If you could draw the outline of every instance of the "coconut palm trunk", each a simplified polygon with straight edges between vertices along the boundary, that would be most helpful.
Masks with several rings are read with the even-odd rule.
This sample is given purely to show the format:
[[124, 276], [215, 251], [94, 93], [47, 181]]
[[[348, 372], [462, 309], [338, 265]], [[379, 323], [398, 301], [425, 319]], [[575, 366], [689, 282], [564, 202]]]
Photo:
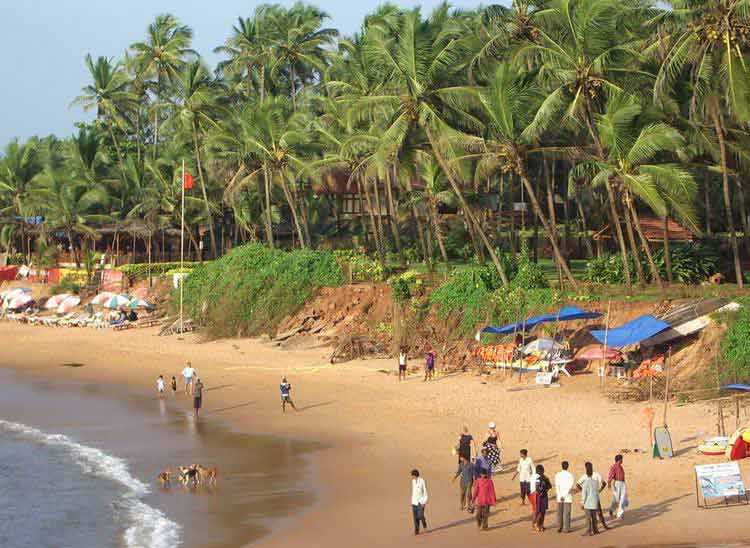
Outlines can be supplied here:
[[396, 248], [400, 266], [405, 267], [406, 263], [403, 252], [401, 238], [398, 225], [397, 212], [393, 196], [392, 183], [392, 179], [390, 173], [387, 172], [385, 176], [385, 185], [389, 214], [389, 224]]
[[291, 211], [294, 225], [298, 236], [301, 248], [303, 249], [307, 248], [305, 238], [295, 203], [293, 197], [283, 176], [283, 174], [279, 174], [280, 184]]
[[637, 211], [633, 203], [632, 199], [628, 196], [627, 206], [635, 227], [640, 239], [643, 250], [647, 258], [652, 278], [662, 292], [664, 291], [664, 287], [662, 281], [659, 271], [654, 260], [650, 245], [643, 231]]
[[443, 262], [447, 264], [449, 260], [447, 254], [441, 228], [439, 222], [437, 207], [433, 200], [430, 200], [429, 206], [430, 214], [430, 220], [441, 255]]
[[721, 167], [722, 172], [723, 194], [727, 225], [733, 257], [734, 267], [738, 288], [743, 288], [743, 278], [737, 239], [732, 211], [732, 206], [729, 181], [727, 159], [727, 154], [724, 129], [718, 103], [718, 99], [714, 97], [711, 102], [710, 113], [719, 144]]
[[209, 230], [211, 251], [212, 256], [214, 259], [218, 257], [217, 244], [215, 235], [213, 218], [208, 200], [205, 181], [202, 167], [199, 143], [198, 140], [198, 132], [197, 123], [193, 119], [192, 127], [193, 139], [195, 156], [201, 189], [203, 199], [206, 213], [206, 218]]
[[624, 215], [628, 240], [631, 247], [631, 251], [636, 269], [637, 278], [639, 286], [644, 286], [646, 283], [644, 271], [640, 260], [638, 246], [634, 235], [631, 216], [628, 211], [631, 207], [631, 198], [626, 190], [624, 197]]
[[508, 286], [509, 282], [506, 272], [487, 236], [482, 229], [464, 196], [460, 186], [455, 179], [451, 170], [439, 149], [430, 129], [427, 126], [426, 133], [432, 149], [452, 188], [458, 200], [461, 207], [465, 213], [468, 221], [473, 227], [481, 239], [488, 252], [504, 286]]
[[272, 223], [271, 198], [271, 183], [267, 165], [264, 162], [263, 169], [264, 184], [265, 212], [264, 218], [265, 222], [265, 229], [268, 245], [272, 248], [274, 248], [273, 228]]
[[662, 233], [663, 241], [663, 249], [667, 279], [669, 284], [673, 284], [673, 276], [671, 259], [671, 255], [668, 226], [669, 222], [669, 210], [667, 209], [663, 219], [663, 235]]

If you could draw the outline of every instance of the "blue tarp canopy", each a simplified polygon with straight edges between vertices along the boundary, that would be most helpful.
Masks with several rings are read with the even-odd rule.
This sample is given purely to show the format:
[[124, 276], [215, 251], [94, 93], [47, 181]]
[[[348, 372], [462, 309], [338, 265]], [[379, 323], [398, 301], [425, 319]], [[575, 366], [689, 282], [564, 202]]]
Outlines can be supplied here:
[[544, 322], [567, 321], [589, 319], [597, 318], [603, 315], [595, 312], [587, 312], [575, 306], [566, 306], [556, 313], [546, 314], [534, 317], [512, 324], [502, 327], [486, 327], [481, 331], [485, 333], [502, 334], [508, 334], [520, 331], [526, 331], [531, 329], [537, 325]]
[[669, 324], [650, 315], [643, 315], [619, 327], [607, 330], [594, 330], [590, 331], [591, 335], [595, 337], [599, 342], [605, 343], [605, 337], [607, 346], [614, 347], [621, 347], [641, 342], [671, 327]]

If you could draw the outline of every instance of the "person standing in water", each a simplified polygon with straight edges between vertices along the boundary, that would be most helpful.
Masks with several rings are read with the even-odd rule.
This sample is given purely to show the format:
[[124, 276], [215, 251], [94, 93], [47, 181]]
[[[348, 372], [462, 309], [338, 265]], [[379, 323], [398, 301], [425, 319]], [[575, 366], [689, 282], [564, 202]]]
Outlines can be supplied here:
[[182, 371], [182, 375], [184, 379], [185, 383], [185, 395], [192, 395], [192, 388], [193, 378], [196, 374], [195, 370], [192, 366], [190, 362], [187, 362], [185, 367]]
[[176, 397], [177, 391], [177, 384], [176, 377], [174, 376], [172, 376], [171, 381], [171, 390], [172, 388], [173, 397]]
[[164, 397], [165, 385], [164, 379], [162, 375], [159, 375], [156, 382], [157, 386], [158, 397], [161, 399], [165, 398]]
[[401, 346], [398, 359], [399, 375], [399, 381], [406, 380], [407, 372], [407, 362], [408, 358], [407, 354], [407, 350], [405, 346]]
[[412, 513], [414, 525], [414, 534], [417, 535], [420, 533], [420, 524], [425, 531], [427, 528], [427, 522], [425, 516], [425, 508], [428, 498], [426, 484], [424, 479], [420, 477], [420, 472], [416, 469], [412, 469], [411, 474], [412, 492], [411, 499]]
[[204, 386], [200, 378], [197, 378], [193, 389], [193, 399], [194, 415], [197, 420], [200, 410], [202, 406], [202, 392]]
[[286, 377], [282, 377], [280, 385], [280, 390], [282, 405], [282, 410], [285, 414], [286, 410], [286, 405], [289, 404], [296, 412], [297, 410], [291, 396], [291, 392], [292, 386], [288, 381]]

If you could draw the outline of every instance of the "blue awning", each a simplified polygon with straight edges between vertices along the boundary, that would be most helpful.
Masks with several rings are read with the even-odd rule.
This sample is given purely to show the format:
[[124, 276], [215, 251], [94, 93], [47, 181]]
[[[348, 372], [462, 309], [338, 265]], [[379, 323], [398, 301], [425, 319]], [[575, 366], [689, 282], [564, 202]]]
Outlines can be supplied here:
[[650, 315], [643, 315], [619, 327], [607, 330], [594, 330], [589, 332], [599, 341], [605, 344], [605, 337], [607, 346], [614, 347], [621, 347], [641, 342], [669, 328], [669, 324]]
[[567, 306], [555, 313], [545, 314], [527, 319], [519, 322], [502, 327], [495, 327], [489, 326], [484, 328], [481, 332], [497, 334], [508, 334], [520, 331], [526, 331], [531, 329], [537, 325], [544, 322], [567, 321], [600, 318], [602, 314], [594, 312], [587, 312], [575, 306]]

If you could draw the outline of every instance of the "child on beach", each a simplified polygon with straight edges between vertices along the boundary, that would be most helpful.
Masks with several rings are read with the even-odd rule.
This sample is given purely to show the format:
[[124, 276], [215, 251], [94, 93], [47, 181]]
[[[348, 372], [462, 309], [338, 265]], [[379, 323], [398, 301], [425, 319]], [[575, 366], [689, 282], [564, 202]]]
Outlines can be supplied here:
[[520, 450], [520, 457], [516, 471], [513, 476], [512, 481], [517, 475], [519, 478], [519, 482], [521, 498], [521, 505], [525, 505], [527, 496], [531, 500], [530, 496], [531, 492], [531, 479], [535, 469], [533, 461], [528, 455], [528, 451], [525, 449]]
[[285, 414], [286, 410], [286, 404], [289, 404], [296, 412], [297, 410], [293, 401], [292, 401], [290, 393], [292, 388], [286, 377], [282, 377], [280, 385], [280, 389], [282, 404], [282, 410]]
[[174, 376], [172, 376], [171, 381], [171, 385], [173, 396], [174, 397], [176, 397], [177, 389], [177, 384], [176, 377]]
[[156, 382], [157, 386], [158, 396], [161, 399], [165, 398], [164, 397], [165, 385], [164, 380], [162, 375], [159, 375]]
[[431, 345], [427, 345], [427, 349], [425, 365], [425, 376], [424, 381], [430, 380], [434, 380], [434, 374], [436, 354]]
[[552, 486], [550, 481], [544, 472], [544, 467], [541, 465], [536, 465], [535, 472], [535, 476], [531, 483], [534, 487], [536, 496], [535, 499], [533, 523], [532, 526], [535, 531], [540, 532], [544, 532], [544, 521], [546, 513], [548, 509], [548, 493]]
[[400, 350], [398, 361], [399, 369], [399, 381], [406, 380], [407, 370], [407, 354], [406, 347], [402, 346]]

